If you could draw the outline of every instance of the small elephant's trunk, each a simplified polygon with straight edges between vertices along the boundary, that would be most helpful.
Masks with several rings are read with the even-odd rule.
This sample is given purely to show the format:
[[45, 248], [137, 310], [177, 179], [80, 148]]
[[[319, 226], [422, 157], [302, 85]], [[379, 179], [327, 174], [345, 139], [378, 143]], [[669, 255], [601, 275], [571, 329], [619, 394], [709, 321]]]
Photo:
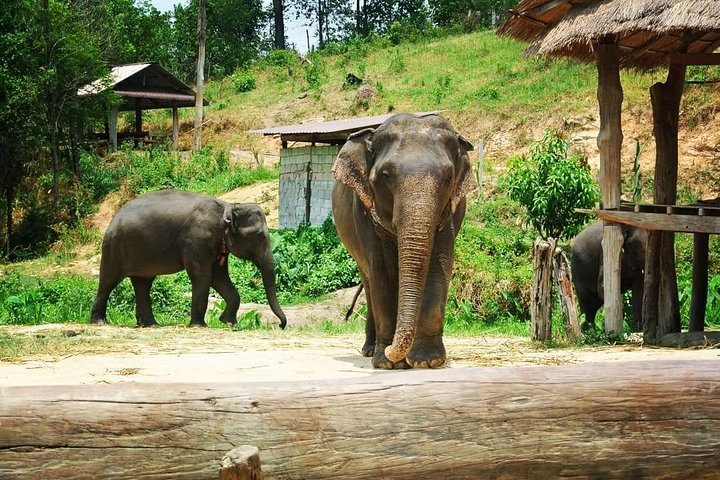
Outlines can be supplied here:
[[263, 258], [258, 262], [258, 266], [261, 272], [262, 279], [269, 305], [274, 314], [280, 319], [280, 328], [285, 329], [287, 322], [286, 317], [278, 302], [276, 294], [275, 273], [275, 268], [274, 261], [271, 250], [268, 248]]

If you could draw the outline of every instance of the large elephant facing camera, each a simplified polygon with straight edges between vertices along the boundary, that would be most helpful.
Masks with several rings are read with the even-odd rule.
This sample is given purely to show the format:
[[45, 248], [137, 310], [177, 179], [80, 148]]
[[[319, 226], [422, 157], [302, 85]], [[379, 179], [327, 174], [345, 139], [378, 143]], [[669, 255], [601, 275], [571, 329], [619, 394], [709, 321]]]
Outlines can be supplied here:
[[[596, 313], [604, 303], [603, 258], [602, 244], [603, 232], [603, 224], [601, 220], [587, 227], [575, 237], [572, 247], [571, 258], [571, 272], [581, 311], [586, 316], [582, 326], [584, 331], [594, 326]], [[624, 241], [621, 256], [621, 292], [632, 290], [633, 322], [631, 326], [633, 331], [638, 331], [642, 316], [642, 305], [644, 289], [644, 278], [645, 256], [648, 236], [645, 230], [624, 225], [622, 229]]]
[[339, 236], [358, 265], [366, 295], [368, 308], [364, 354], [371, 357], [375, 368], [441, 367], [447, 359], [443, 342], [444, 314], [454, 256], [454, 243], [465, 214], [465, 195], [477, 187], [467, 153], [472, 149], [471, 144], [456, 132], [447, 120], [437, 115], [419, 117], [400, 113], [390, 118], [376, 129], [366, 129], [351, 135], [340, 151], [334, 165], [333, 213]]
[[127, 203], [111, 220], [103, 239], [98, 293], [92, 308], [91, 319], [93, 323], [105, 323], [108, 297], [114, 288], [126, 277], [130, 277], [136, 296], [136, 317], [139, 326], [152, 326], [157, 324], [152, 312], [150, 290], [156, 276], [187, 270], [192, 286], [191, 326], [204, 326], [210, 286], [217, 291], [227, 303], [220, 318], [224, 323], [235, 324], [240, 301], [238, 293], [229, 276], [227, 262], [229, 252], [239, 258], [250, 260], [259, 268], [270, 307], [280, 320], [280, 327], [285, 328], [286, 317], [279, 305], [276, 296], [274, 264], [265, 217], [259, 205], [248, 203], [229, 203], [201, 194], [170, 190], [162, 190], [141, 196]]

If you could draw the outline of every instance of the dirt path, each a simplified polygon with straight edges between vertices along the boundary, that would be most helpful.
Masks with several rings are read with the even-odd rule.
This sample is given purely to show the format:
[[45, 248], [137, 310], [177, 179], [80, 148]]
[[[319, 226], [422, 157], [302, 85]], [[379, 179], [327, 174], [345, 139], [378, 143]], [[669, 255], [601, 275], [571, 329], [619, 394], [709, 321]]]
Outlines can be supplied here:
[[[44, 343], [43, 354], [8, 358], [0, 363], [0, 386], [37, 385], [59, 385], [131, 382], [245, 382], [353, 378], [389, 373], [372, 369], [369, 359], [361, 356], [359, 350], [364, 338], [362, 334], [305, 334], [294, 328], [239, 332], [220, 329], [193, 329], [181, 327], [167, 327], [140, 330], [132, 328], [65, 324], [28, 327], [0, 327], [0, 333]], [[635, 344], [600, 347], [547, 349], [529, 342], [526, 338], [488, 336], [466, 337], [448, 336], [445, 341], [449, 357], [448, 368], [466, 368], [470, 366], [555, 365], [589, 362], [612, 362], [636, 360], [674, 360], [687, 359], [720, 360], [720, 349], [686, 349], [650, 348]]]

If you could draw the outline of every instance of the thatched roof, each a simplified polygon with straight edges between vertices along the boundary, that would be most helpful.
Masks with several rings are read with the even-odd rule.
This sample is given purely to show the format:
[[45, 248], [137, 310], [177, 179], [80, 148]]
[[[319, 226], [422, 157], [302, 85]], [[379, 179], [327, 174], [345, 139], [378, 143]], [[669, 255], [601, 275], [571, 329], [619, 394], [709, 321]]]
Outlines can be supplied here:
[[608, 36], [615, 37], [620, 48], [622, 65], [643, 68], [667, 65], [671, 54], [678, 53], [713, 53], [720, 45], [720, 1], [716, 0], [524, 0], [513, 9], [509, 18], [499, 29], [500, 34], [531, 42], [527, 50], [528, 54], [571, 57], [584, 61], [594, 61], [592, 42]]

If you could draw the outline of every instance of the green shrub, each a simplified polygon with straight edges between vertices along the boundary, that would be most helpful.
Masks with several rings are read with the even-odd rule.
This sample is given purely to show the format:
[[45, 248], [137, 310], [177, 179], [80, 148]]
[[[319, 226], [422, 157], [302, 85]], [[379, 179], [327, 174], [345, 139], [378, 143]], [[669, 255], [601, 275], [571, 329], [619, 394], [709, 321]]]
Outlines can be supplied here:
[[587, 215], [575, 212], [576, 208], [591, 208], [599, 197], [598, 188], [587, 164], [577, 156], [568, 156], [568, 143], [554, 132], [547, 132], [542, 139], [534, 145], [528, 157], [516, 157], [510, 160], [508, 173], [501, 178], [501, 183], [508, 191], [510, 198], [524, 206], [527, 212], [527, 218], [536, 230], [543, 238], [552, 237], [557, 239], [570, 238], [577, 234], [587, 221]]
[[256, 87], [256, 79], [255, 75], [252, 71], [248, 70], [239, 70], [232, 74], [231, 78], [231, 82], [234, 89], [236, 93], [248, 92], [254, 90]]

